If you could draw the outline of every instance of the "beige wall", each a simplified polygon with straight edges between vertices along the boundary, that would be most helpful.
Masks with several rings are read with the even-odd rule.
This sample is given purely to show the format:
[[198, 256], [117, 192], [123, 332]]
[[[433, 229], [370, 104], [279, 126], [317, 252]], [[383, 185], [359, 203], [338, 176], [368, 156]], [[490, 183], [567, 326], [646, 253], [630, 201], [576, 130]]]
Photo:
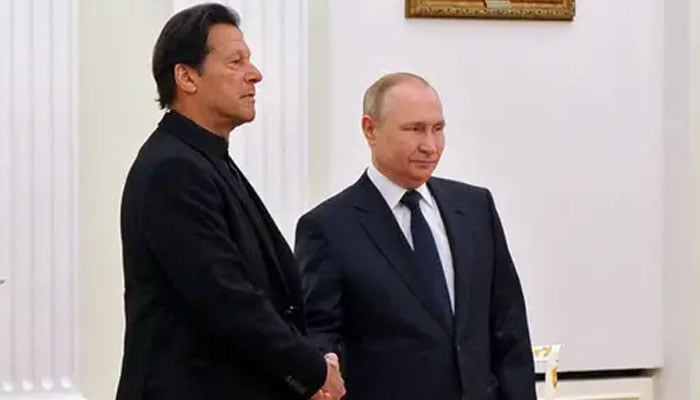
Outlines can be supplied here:
[[692, 337], [692, 350], [690, 376], [691, 386], [690, 390], [692, 399], [700, 399], [700, 246], [698, 246], [700, 235], [700, 4], [696, 1], [690, 1], [690, 69], [691, 73], [690, 80], [690, 125], [691, 173], [692, 201], [693, 207], [691, 212], [692, 218], [691, 245], [693, 249], [691, 275], [690, 279], [694, 284], [691, 300], [691, 318], [693, 322]]
[[150, 55], [157, 33], [171, 11], [171, 0], [122, 0], [118, 1], [80, 0], [79, 50], [80, 54], [80, 161], [80, 267], [79, 274], [80, 356], [79, 360], [81, 391], [88, 400], [113, 399], [121, 359], [123, 329], [121, 251], [119, 231], [119, 208], [121, 191], [125, 176], [138, 148], [159, 118], [160, 113], [155, 102], [155, 87], [150, 75]]

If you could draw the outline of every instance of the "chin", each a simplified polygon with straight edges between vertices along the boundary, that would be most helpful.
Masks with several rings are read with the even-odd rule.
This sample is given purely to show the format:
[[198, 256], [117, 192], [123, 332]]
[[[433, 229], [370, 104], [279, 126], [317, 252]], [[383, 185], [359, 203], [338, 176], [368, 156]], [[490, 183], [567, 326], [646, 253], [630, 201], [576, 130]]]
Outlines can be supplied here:
[[409, 182], [408, 189], [415, 189], [419, 187], [428, 181], [430, 177], [430, 175], [424, 176], [425, 175], [417, 176], [415, 175], [410, 178]]
[[237, 126], [238, 125], [251, 122], [255, 119], [255, 113], [242, 115], [240, 114], [231, 116], [231, 119], [238, 122]]
[[432, 175], [433, 170], [432, 169], [428, 171], [424, 170], [415, 171], [417, 172], [412, 176], [413, 181], [414, 180], [423, 183], [429, 180]]

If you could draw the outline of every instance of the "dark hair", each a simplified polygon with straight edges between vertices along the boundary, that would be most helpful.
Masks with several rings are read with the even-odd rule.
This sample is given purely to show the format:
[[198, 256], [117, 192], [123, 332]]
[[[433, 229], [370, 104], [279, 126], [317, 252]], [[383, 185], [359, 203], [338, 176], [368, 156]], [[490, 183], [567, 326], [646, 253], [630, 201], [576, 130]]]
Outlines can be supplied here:
[[212, 25], [223, 23], [232, 25], [239, 29], [240, 18], [237, 12], [223, 5], [214, 3], [207, 3], [185, 9], [172, 16], [164, 26], [154, 47], [152, 61], [152, 71], [158, 90], [158, 101], [161, 108], [171, 107], [175, 97], [175, 87], [174, 68], [176, 64], [185, 64], [199, 70], [203, 61], [210, 50], [207, 46], [208, 33]]

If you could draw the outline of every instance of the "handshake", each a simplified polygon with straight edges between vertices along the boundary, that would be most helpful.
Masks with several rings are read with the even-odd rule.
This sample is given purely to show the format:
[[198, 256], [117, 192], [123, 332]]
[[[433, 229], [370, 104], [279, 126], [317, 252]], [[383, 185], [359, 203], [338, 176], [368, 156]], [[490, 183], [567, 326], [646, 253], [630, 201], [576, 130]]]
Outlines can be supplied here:
[[344, 385], [344, 381], [341, 374], [339, 362], [337, 355], [334, 353], [329, 353], [325, 355], [327, 370], [326, 380], [323, 386], [310, 400], [340, 400], [346, 393]]

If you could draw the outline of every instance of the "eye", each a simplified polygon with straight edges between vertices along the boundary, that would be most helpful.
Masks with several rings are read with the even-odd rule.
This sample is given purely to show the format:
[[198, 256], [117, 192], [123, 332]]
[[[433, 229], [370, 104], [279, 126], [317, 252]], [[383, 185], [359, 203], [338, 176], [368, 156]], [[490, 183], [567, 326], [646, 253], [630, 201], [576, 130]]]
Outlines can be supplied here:
[[404, 132], [405, 131], [414, 132], [418, 132], [422, 131], [422, 126], [418, 124], [414, 124], [416, 125], [407, 125], [403, 127]]
[[232, 68], [239, 68], [242, 63], [242, 59], [240, 58], [235, 58], [237, 59], [233, 59], [227, 62], [227, 66], [231, 67]]

